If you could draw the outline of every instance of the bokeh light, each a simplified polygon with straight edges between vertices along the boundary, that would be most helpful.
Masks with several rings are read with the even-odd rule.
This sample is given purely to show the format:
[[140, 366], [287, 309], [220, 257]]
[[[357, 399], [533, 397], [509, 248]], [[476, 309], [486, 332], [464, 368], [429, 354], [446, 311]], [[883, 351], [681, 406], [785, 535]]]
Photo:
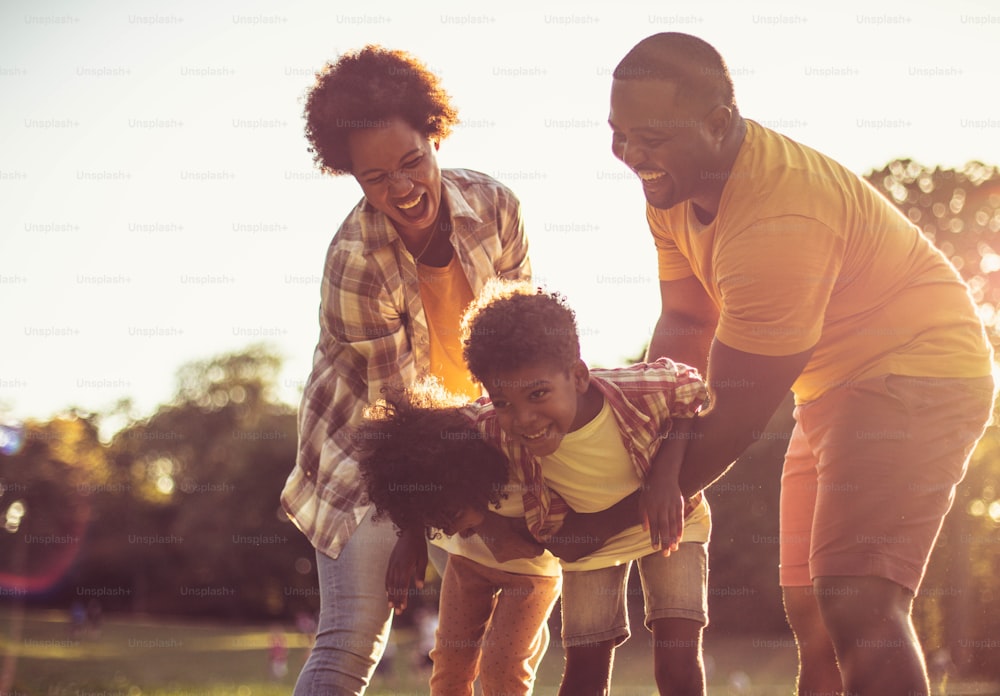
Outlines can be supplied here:
[[22, 423], [13, 423], [11, 424], [0, 424], [0, 454], [5, 455], [13, 455], [19, 452], [23, 446], [24, 442], [24, 428]]
[[5, 530], [9, 533], [13, 534], [19, 530], [21, 522], [26, 514], [26, 507], [22, 501], [19, 500], [12, 503], [8, 508], [5, 515]]

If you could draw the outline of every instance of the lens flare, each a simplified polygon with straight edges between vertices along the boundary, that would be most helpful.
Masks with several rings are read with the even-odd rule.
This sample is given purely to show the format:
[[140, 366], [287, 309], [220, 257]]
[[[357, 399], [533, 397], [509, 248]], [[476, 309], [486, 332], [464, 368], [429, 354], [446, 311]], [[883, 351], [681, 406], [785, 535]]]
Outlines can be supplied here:
[[13, 455], [18, 453], [23, 448], [25, 437], [23, 424], [16, 423], [10, 424], [0, 424], [0, 455]]

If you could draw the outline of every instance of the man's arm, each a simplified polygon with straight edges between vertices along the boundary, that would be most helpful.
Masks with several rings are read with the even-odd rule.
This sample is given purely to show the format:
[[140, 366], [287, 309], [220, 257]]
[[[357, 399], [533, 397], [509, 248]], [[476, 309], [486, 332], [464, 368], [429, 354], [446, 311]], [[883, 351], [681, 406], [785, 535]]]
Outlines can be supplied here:
[[707, 375], [711, 404], [709, 410], [695, 418], [694, 432], [688, 440], [679, 480], [682, 493], [686, 498], [705, 488], [722, 475], [753, 441], [755, 432], [761, 432], [807, 363], [813, 350], [779, 357], [750, 354], [727, 346], [714, 339], [719, 317], [718, 309], [695, 276], [678, 280], [661, 282], [661, 313], [647, 353], [647, 360], [663, 356], [695, 367]]
[[646, 360], [651, 361], [663, 357], [695, 367], [704, 375], [706, 371], [710, 346], [718, 323], [719, 311], [698, 279], [694, 275], [682, 279], [660, 282], [661, 312], [647, 351]]
[[501, 256], [495, 263], [496, 274], [504, 279], [531, 281], [532, 272], [529, 254], [529, 247], [520, 202], [513, 192], [502, 186], [497, 189], [497, 209], [498, 233], [501, 244]]
[[709, 410], [695, 419], [695, 435], [688, 441], [679, 481], [682, 494], [688, 497], [708, 486], [727, 471], [733, 463], [765, 428], [769, 420], [810, 358], [813, 349], [786, 356], [766, 356], [739, 351], [716, 340], [712, 343], [708, 366], [708, 381], [711, 403]]

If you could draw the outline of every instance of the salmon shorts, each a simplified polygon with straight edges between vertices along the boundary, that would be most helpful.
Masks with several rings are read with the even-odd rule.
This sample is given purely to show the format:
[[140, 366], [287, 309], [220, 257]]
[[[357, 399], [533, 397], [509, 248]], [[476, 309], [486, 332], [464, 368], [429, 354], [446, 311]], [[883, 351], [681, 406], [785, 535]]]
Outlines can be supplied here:
[[990, 419], [994, 395], [993, 377], [966, 379], [886, 375], [834, 388], [817, 400], [796, 406], [794, 427], [784, 462], [780, 503], [780, 581], [782, 586], [810, 586], [814, 578], [828, 576], [876, 576], [887, 578], [916, 594], [945, 516], [953, 503], [956, 486], [964, 476], [969, 458]]

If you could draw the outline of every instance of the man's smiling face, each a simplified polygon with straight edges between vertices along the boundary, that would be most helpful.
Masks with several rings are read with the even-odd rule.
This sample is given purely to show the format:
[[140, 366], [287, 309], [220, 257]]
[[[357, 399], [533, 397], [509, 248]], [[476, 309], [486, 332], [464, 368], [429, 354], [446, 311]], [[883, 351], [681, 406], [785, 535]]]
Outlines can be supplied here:
[[696, 199], [702, 191], [713, 188], [713, 147], [703, 115], [697, 115], [698, 110], [679, 103], [676, 81], [652, 80], [612, 80], [609, 124], [612, 129], [612, 153], [640, 177], [646, 199], [654, 208], [669, 209], [686, 200]]

